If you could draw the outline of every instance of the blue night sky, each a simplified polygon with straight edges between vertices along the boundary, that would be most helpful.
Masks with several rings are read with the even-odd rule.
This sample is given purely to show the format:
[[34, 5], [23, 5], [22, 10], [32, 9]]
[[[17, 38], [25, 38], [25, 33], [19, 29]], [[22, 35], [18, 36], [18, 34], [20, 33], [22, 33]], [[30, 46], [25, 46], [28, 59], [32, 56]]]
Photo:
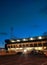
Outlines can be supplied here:
[[10, 39], [13, 34], [13, 37], [18, 38], [24, 38], [36, 36], [43, 35], [44, 32], [47, 32], [47, 0], [0, 0], [0, 47], [4, 47], [4, 43], [5, 45], [4, 40], [9, 38]]

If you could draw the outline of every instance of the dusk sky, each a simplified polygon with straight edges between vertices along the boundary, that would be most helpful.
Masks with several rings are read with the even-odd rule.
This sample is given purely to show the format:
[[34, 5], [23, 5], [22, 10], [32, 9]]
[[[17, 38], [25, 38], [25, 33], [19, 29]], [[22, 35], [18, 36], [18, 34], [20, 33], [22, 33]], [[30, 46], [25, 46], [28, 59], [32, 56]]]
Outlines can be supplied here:
[[[0, 47], [4, 47], [4, 43], [5, 45], [4, 40], [6, 39], [10, 39], [11, 38], [11, 34], [13, 34], [13, 37], [18, 38], [26, 38], [30, 37], [43, 35], [44, 32], [47, 32], [47, 0], [0, 0]], [[13, 27], [13, 31], [12, 29]]]

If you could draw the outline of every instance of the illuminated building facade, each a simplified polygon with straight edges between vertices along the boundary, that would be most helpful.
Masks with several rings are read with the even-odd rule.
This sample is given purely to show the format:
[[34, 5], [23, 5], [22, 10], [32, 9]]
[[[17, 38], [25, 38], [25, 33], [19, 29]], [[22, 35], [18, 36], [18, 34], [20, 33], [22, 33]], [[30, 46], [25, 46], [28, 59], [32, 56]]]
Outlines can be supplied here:
[[15, 39], [5, 40], [6, 44], [5, 43], [5, 47], [8, 51], [12, 51], [10, 50], [17, 52], [23, 52], [24, 50], [24, 52], [28, 51], [32, 51], [33, 49], [38, 50], [42, 50], [40, 51], [47, 50], [47, 36], [38, 36], [40, 37], [36, 36], [38, 37], [27, 38], [21, 39]]

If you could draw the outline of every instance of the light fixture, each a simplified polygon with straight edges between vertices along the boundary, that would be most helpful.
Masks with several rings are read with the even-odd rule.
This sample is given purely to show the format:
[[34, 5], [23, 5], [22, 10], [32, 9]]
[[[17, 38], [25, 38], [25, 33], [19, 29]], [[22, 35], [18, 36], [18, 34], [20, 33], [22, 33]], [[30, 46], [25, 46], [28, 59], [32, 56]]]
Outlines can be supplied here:
[[27, 39], [23, 39], [23, 41], [27, 41]]
[[40, 37], [39, 35], [38, 39], [42, 39], [41, 35]]
[[16, 42], [13, 40], [11, 40], [11, 42]]
[[18, 42], [20, 42], [20, 40], [15, 40]]
[[30, 40], [33, 40], [33, 38], [30, 38]]

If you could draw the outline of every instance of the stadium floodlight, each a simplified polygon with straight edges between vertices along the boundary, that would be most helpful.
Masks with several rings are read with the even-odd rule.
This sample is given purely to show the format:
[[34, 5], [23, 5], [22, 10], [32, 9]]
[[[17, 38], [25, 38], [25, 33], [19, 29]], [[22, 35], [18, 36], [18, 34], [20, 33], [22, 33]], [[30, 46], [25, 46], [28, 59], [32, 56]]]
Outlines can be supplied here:
[[16, 42], [13, 40], [11, 40], [11, 42]]
[[42, 39], [41, 35], [40, 37], [39, 35], [38, 39]]
[[20, 42], [20, 40], [15, 40], [18, 42]]
[[30, 40], [33, 40], [33, 38], [30, 38]]
[[27, 41], [27, 39], [23, 39], [23, 41]]

